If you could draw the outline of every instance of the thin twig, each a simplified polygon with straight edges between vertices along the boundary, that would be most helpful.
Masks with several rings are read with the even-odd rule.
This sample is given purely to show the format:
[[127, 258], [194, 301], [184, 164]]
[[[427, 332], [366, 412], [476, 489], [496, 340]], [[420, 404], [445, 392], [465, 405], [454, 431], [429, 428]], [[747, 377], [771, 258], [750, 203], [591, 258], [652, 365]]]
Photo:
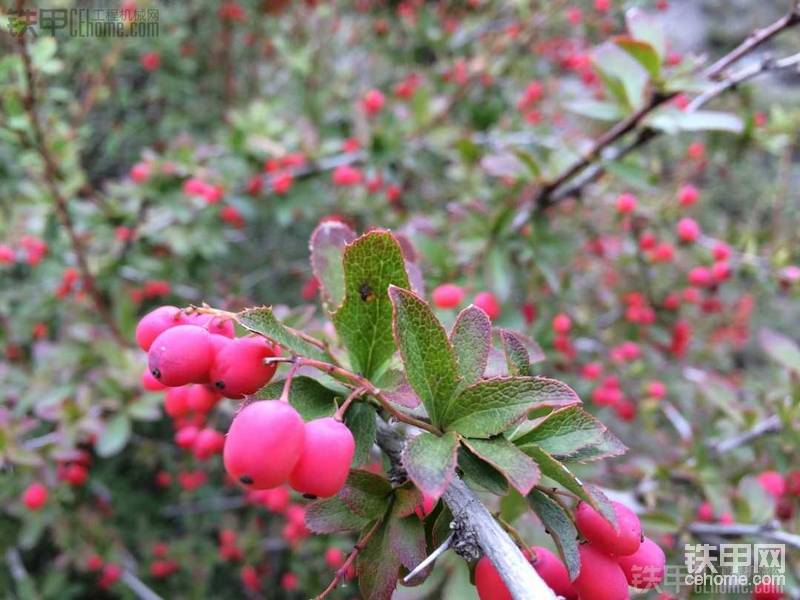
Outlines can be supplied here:
[[353, 391], [338, 408], [336, 412], [333, 416], [334, 419], [341, 422], [344, 418], [345, 413], [353, 401], [362, 396], [366, 393], [367, 389], [361, 387], [354, 390]]
[[156, 593], [143, 582], [132, 572], [126, 569], [122, 572], [121, 580], [136, 596], [140, 600], [164, 600], [161, 596]]
[[774, 522], [765, 524], [745, 524], [691, 523], [688, 528], [689, 532], [697, 536], [747, 537], [749, 536], [761, 538], [773, 542], [786, 544], [800, 549], [800, 535], [792, 534], [782, 530]]
[[380, 526], [383, 520], [378, 519], [370, 529], [355, 545], [345, 561], [342, 565], [336, 572], [333, 579], [322, 593], [316, 596], [314, 600], [323, 600], [336, 588], [347, 573], [360, 551], [364, 549], [371, 538]]
[[403, 583], [407, 584], [414, 580], [417, 575], [423, 571], [430, 565], [449, 548], [454, 538], [455, 533], [451, 532], [445, 540], [428, 556], [403, 578]]
[[782, 427], [781, 421], [778, 415], [774, 415], [758, 423], [751, 429], [740, 434], [720, 441], [712, 444], [711, 449], [718, 454], [723, 454], [743, 445], [748, 443], [754, 439], [766, 434], [776, 433], [780, 431]]

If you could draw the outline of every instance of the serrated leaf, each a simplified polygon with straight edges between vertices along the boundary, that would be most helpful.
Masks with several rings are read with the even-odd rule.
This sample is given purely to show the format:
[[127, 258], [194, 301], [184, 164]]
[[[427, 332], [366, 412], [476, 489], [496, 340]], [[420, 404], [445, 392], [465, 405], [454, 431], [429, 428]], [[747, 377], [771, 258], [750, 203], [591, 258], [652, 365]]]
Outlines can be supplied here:
[[656, 15], [647, 12], [639, 8], [631, 8], [626, 13], [625, 18], [627, 29], [630, 34], [633, 38], [647, 42], [654, 50], [662, 61], [666, 54], [666, 38], [662, 24]]
[[333, 323], [349, 354], [353, 369], [368, 379], [380, 371], [395, 352], [395, 343], [392, 333], [392, 308], [388, 293], [389, 286], [394, 285], [405, 288], [409, 287], [404, 258], [399, 244], [389, 231], [377, 230], [363, 235], [346, 247], [344, 252], [345, 300], [332, 316]]
[[530, 358], [527, 350], [521, 339], [512, 331], [501, 329], [499, 333], [505, 356], [509, 374], [526, 376], [530, 375]]
[[553, 539], [569, 573], [570, 580], [574, 580], [580, 574], [580, 563], [578, 545], [578, 533], [571, 519], [564, 509], [554, 500], [539, 490], [534, 490], [527, 496], [529, 504]]
[[[336, 410], [336, 398], [342, 395], [325, 387], [314, 379], [304, 376], [297, 376], [292, 379], [289, 395], [289, 402], [298, 412], [305, 421], [309, 421], [315, 419], [333, 415]], [[280, 397], [285, 382], [281, 380], [268, 384], [256, 393], [255, 398], [260, 399], [271, 400]]]
[[535, 444], [558, 460], [593, 460], [622, 454], [628, 449], [607, 427], [580, 406], [571, 406], [555, 410], [524, 435], [514, 439], [514, 443], [522, 448], [529, 443]]
[[420, 398], [433, 424], [440, 424], [458, 385], [458, 366], [453, 348], [444, 329], [435, 316], [427, 303], [412, 292], [391, 285], [389, 293], [394, 312], [393, 325], [394, 335], [402, 357], [409, 383]]
[[282, 324], [274, 315], [271, 307], [266, 306], [243, 310], [235, 315], [238, 323], [251, 332], [261, 335], [278, 344], [281, 348], [286, 349], [298, 355], [325, 361], [331, 360], [329, 356], [320, 348], [304, 339], [295, 331]]
[[345, 295], [345, 281], [343, 261], [345, 246], [355, 240], [357, 236], [355, 232], [345, 224], [339, 221], [326, 221], [319, 224], [311, 235], [310, 244], [310, 259], [313, 272], [320, 284], [325, 299], [332, 310], [341, 305]]
[[570, 387], [559, 381], [542, 377], [499, 377], [481, 381], [463, 390], [454, 401], [444, 421], [445, 427], [468, 437], [489, 438], [504, 431], [509, 427], [522, 419], [534, 408], [547, 406], [554, 407], [580, 403], [580, 399]]
[[99, 437], [95, 446], [95, 450], [98, 455], [102, 457], [108, 457], [116, 454], [124, 448], [130, 438], [131, 430], [130, 420], [126, 414], [120, 413], [107, 422], [103, 431]]
[[595, 49], [592, 53], [591, 58], [595, 68], [611, 93], [621, 102], [631, 109], [636, 109], [643, 103], [645, 88], [649, 79], [647, 71], [641, 64], [618, 46], [612, 42], [606, 42]]
[[788, 337], [775, 331], [765, 328], [760, 330], [758, 335], [759, 343], [766, 354], [771, 358], [783, 366], [793, 371], [800, 373], [800, 348], [795, 341]]
[[305, 524], [313, 532], [319, 534], [341, 533], [362, 530], [368, 522], [365, 518], [355, 513], [338, 497], [316, 500], [308, 506], [305, 513]]
[[448, 486], [455, 472], [456, 458], [456, 451], [458, 447], [458, 437], [453, 433], [447, 433], [440, 437], [424, 432], [408, 441], [402, 453], [402, 463], [413, 483], [424, 493], [433, 498], [438, 499]]
[[345, 417], [345, 423], [354, 436], [356, 447], [352, 466], [359, 467], [369, 462], [372, 448], [375, 442], [377, 430], [376, 417], [375, 409], [364, 403], [355, 403], [348, 408]]
[[462, 472], [464, 480], [472, 487], [480, 487], [491, 493], [502, 496], [508, 492], [508, 486], [506, 478], [496, 469], [462, 446], [459, 450], [458, 455], [458, 465]]
[[387, 480], [380, 476], [363, 470], [351, 470], [344, 487], [337, 496], [350, 510], [359, 516], [370, 520], [375, 519], [384, 514], [388, 505], [388, 500], [392, 491], [391, 486]]
[[491, 322], [485, 312], [474, 305], [470, 305], [459, 313], [454, 324], [449, 337], [457, 358], [459, 374], [462, 380], [461, 386], [466, 387], [480, 380], [486, 369], [491, 343], [491, 335], [492, 327]]
[[366, 545], [356, 558], [356, 567], [358, 578], [360, 596], [366, 600], [390, 600], [398, 581], [398, 573], [401, 565], [398, 557], [392, 552], [388, 524], [384, 522], [380, 524]]
[[603, 493], [597, 488], [589, 484], [584, 484], [570, 469], [537, 446], [530, 444], [522, 450], [532, 458], [539, 466], [543, 475], [559, 484], [589, 504], [609, 521], [612, 526], [616, 529], [616, 518], [613, 506]]
[[576, 99], [566, 103], [565, 108], [573, 113], [593, 119], [604, 121], [617, 121], [624, 117], [624, 113], [617, 103], [600, 101], [588, 99]]
[[655, 80], [660, 76], [661, 68], [661, 58], [655, 48], [650, 44], [644, 40], [640, 40], [625, 36], [618, 36], [612, 39], [616, 44], [630, 55], [646, 69]]
[[499, 436], [488, 440], [472, 439], [465, 439], [464, 443], [479, 457], [490, 464], [505, 476], [509, 484], [525, 496], [538, 482], [540, 478], [539, 468], [533, 460], [505, 438]]

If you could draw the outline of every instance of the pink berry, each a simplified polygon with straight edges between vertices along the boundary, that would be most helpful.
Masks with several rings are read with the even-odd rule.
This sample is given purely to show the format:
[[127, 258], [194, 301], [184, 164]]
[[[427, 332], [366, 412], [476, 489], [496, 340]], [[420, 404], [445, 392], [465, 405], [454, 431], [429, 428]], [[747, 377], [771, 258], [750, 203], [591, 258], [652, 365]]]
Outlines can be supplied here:
[[617, 561], [630, 585], [638, 589], [646, 589], [654, 587], [662, 581], [664, 574], [666, 558], [662, 549], [649, 538], [645, 537], [637, 551], [630, 555], [618, 557]]
[[495, 320], [500, 316], [501, 312], [500, 304], [492, 292], [485, 291], [477, 294], [473, 301], [474, 305], [483, 310], [491, 320]]
[[769, 581], [765, 580], [760, 582], [754, 586], [751, 596], [753, 600], [781, 600], [785, 597], [783, 586], [778, 584], [776, 580], [769, 579]]
[[786, 484], [783, 475], [776, 471], [764, 471], [757, 476], [757, 480], [764, 490], [775, 498], [778, 498], [784, 494], [786, 490]]
[[187, 425], [179, 428], [175, 435], [175, 442], [179, 447], [188, 449], [192, 447], [199, 433], [199, 428], [194, 425]]
[[277, 487], [287, 481], [292, 471], [300, 459], [304, 446], [305, 426], [299, 414], [287, 403], [279, 401], [258, 401], [248, 405], [239, 412], [234, 419], [228, 432], [223, 453], [225, 467], [227, 472], [231, 477], [252, 489], [265, 489]]
[[180, 309], [174, 306], [162, 306], [155, 309], [143, 317], [139, 322], [136, 329], [135, 336], [137, 342], [141, 349], [145, 351], [149, 350], [154, 340], [164, 331], [181, 323], [181, 313]]
[[219, 400], [221, 396], [209, 385], [203, 384], [193, 384], [188, 386], [186, 393], [186, 404], [189, 410], [198, 413], [209, 413]]
[[548, 586], [558, 595], [563, 597], [567, 600], [577, 600], [578, 596], [570, 580], [568, 571], [561, 559], [548, 549], [543, 547], [534, 546], [529, 549], [533, 555], [533, 566], [537, 572]]
[[480, 600], [514, 600], [500, 575], [487, 556], [483, 556], [476, 565], [474, 573], [474, 580]]
[[558, 313], [554, 318], [552, 322], [552, 327], [554, 332], [562, 335], [566, 334], [570, 331], [572, 324], [571, 318], [565, 313]]
[[343, 564], [345, 560], [345, 556], [344, 552], [340, 549], [335, 547], [331, 547], [326, 550], [325, 555], [325, 561], [329, 568], [336, 570], [340, 568]]
[[715, 261], [726, 261], [731, 257], [732, 251], [729, 245], [721, 241], [716, 241], [712, 249], [712, 254]]
[[713, 279], [712, 272], [707, 268], [703, 266], [696, 266], [691, 269], [688, 274], [688, 280], [691, 285], [698, 287], [707, 287], [713, 284]]
[[373, 116], [379, 113], [383, 109], [385, 102], [384, 94], [380, 90], [372, 89], [365, 94], [362, 100], [362, 106], [365, 113], [370, 116]]
[[573, 583], [574, 587], [579, 594], [581, 600], [625, 600], [629, 599], [628, 584], [624, 573], [613, 557], [609, 556], [603, 551], [590, 542], [579, 546], [580, 566], [580, 573]]
[[684, 217], [678, 222], [677, 231], [678, 236], [683, 242], [688, 243], [694, 242], [699, 238], [701, 231], [700, 227], [694, 219], [688, 217]]
[[179, 418], [185, 416], [189, 411], [187, 400], [189, 386], [182, 386], [180, 387], [170, 388], [165, 395], [165, 412], [173, 419]]
[[622, 193], [617, 199], [616, 203], [617, 211], [621, 214], [628, 214], [632, 212], [636, 209], [637, 204], [637, 200], [636, 196], [630, 193]]
[[141, 383], [143, 389], [147, 391], [160, 391], [165, 389], [164, 385], [152, 376], [152, 375], [148, 369], [145, 369], [142, 374], [140, 379]]
[[657, 380], [653, 380], [648, 383], [646, 389], [648, 396], [655, 399], [659, 399], [663, 398], [666, 394], [666, 387], [663, 382]]
[[465, 295], [463, 288], [454, 284], [442, 284], [434, 289], [432, 293], [433, 302], [436, 307], [444, 309], [455, 308], [459, 306], [463, 300]]
[[199, 431], [192, 445], [192, 451], [195, 457], [200, 460], [205, 460], [216, 454], [220, 453], [223, 449], [225, 441], [224, 435], [210, 427], [208, 427]]
[[180, 317], [181, 324], [197, 325], [206, 329], [212, 334], [221, 335], [227, 338], [235, 338], [235, 330], [233, 320], [227, 319], [208, 314], [193, 312], [189, 314], [182, 313]]
[[582, 502], [578, 505], [575, 515], [577, 527], [582, 535], [598, 549], [608, 554], [624, 556], [636, 552], [641, 542], [641, 527], [638, 517], [628, 508], [619, 502], [612, 502], [616, 514], [617, 530], [598, 512], [586, 502]]
[[98, 584], [101, 588], [106, 589], [112, 586], [119, 580], [122, 574], [122, 570], [120, 566], [113, 563], [107, 563], [103, 569]]
[[240, 399], [244, 396], [253, 394], [270, 381], [277, 368], [276, 364], [264, 364], [264, 359], [277, 355], [276, 349], [265, 338], [258, 336], [249, 336], [236, 339], [227, 344], [216, 354], [210, 375], [211, 381], [217, 390], [227, 398]]
[[49, 493], [44, 484], [38, 482], [34, 482], [25, 489], [22, 496], [22, 502], [30, 511], [38, 511], [44, 506], [47, 501]]
[[209, 333], [204, 328], [193, 325], [177, 325], [166, 330], [155, 339], [150, 347], [148, 354], [148, 365], [153, 376], [164, 385], [171, 387], [181, 386], [190, 383], [202, 383], [207, 382], [214, 355]]
[[681, 187], [678, 192], [678, 201], [681, 206], [690, 206], [696, 203], [699, 197], [699, 191], [694, 185], [686, 184]]
[[300, 458], [290, 476], [289, 482], [292, 488], [299, 492], [319, 497], [330, 497], [339, 492], [345, 483], [355, 451], [355, 443], [352, 433], [345, 425], [331, 417], [327, 417], [310, 421], [305, 426], [304, 447]]

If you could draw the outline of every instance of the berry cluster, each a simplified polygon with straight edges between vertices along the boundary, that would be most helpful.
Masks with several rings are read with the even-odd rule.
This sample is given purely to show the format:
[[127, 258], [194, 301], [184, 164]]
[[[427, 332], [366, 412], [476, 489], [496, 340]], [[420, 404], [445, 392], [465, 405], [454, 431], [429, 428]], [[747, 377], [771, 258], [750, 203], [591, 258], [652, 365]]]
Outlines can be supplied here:
[[[656, 543], [643, 535], [638, 517], [630, 509], [619, 503], [613, 501], [617, 524], [616, 528], [588, 504], [581, 502], [576, 509], [575, 520], [579, 533], [587, 540], [579, 548], [581, 569], [577, 578], [571, 582], [566, 567], [557, 556], [545, 548], [533, 547], [526, 550], [526, 555], [541, 578], [554, 592], [567, 600], [624, 600], [629, 598], [629, 585], [640, 590], [655, 587], [664, 578], [665, 554]], [[510, 600], [512, 597], [499, 574], [487, 557], [482, 557], [475, 567], [475, 583], [481, 600]]]

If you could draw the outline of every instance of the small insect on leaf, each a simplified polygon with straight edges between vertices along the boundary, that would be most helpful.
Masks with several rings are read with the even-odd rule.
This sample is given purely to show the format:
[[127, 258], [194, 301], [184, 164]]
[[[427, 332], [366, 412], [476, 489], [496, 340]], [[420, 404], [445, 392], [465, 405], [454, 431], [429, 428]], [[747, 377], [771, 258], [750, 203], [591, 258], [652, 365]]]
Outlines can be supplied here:
[[366, 302], [370, 302], [375, 299], [375, 294], [370, 286], [366, 281], [360, 285], [359, 289], [359, 293], [362, 301]]

